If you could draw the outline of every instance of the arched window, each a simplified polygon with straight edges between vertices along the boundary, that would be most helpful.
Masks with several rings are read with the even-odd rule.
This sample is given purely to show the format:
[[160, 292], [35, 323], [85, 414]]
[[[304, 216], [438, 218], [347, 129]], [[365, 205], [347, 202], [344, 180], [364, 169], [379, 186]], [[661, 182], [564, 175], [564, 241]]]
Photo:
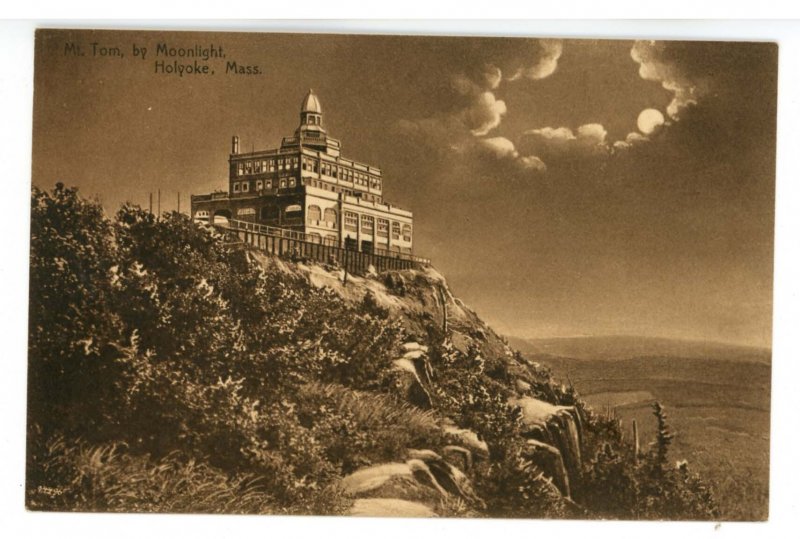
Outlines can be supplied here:
[[306, 236], [308, 242], [315, 243], [317, 244], [322, 243], [322, 238], [320, 234], [314, 233], [308, 233]]
[[332, 228], [337, 228], [338, 218], [337, 210], [333, 208], [326, 208], [324, 212], [324, 221], [331, 224]]
[[337, 245], [338, 241], [337, 237], [333, 235], [326, 235], [324, 239], [324, 244], [333, 246]]
[[321, 220], [322, 216], [321, 208], [316, 205], [310, 205], [307, 210], [307, 217], [310, 222], [316, 222]]

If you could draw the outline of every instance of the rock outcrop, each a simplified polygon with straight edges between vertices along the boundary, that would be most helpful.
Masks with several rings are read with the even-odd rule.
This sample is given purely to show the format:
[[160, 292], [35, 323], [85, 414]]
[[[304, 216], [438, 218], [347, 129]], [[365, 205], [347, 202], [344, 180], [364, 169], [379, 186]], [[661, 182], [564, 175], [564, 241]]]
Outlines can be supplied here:
[[[523, 422], [526, 427], [526, 436], [532, 441], [538, 442], [529, 444], [532, 460], [538, 464], [554, 482], [564, 496], [570, 496], [570, 484], [575, 484], [581, 476], [581, 452], [583, 431], [582, 427], [583, 423], [580, 414], [574, 406], [559, 406], [531, 397], [509, 398], [509, 403], [520, 407], [523, 414]], [[555, 455], [557, 451], [561, 462]]]
[[432, 399], [427, 387], [431, 387], [431, 379], [432, 373], [430, 364], [427, 357], [427, 347], [414, 342], [410, 342], [403, 345], [404, 355], [400, 358], [394, 360], [392, 368], [398, 375], [395, 382], [396, 388], [411, 403], [423, 409], [430, 409], [432, 405]]
[[348, 514], [363, 516], [436, 516], [436, 507], [449, 498], [460, 498], [478, 507], [483, 507], [484, 503], [476, 494], [467, 476], [437, 453], [426, 449], [409, 449], [406, 462], [385, 463], [361, 469], [343, 479], [341, 485], [344, 491], [357, 499]]

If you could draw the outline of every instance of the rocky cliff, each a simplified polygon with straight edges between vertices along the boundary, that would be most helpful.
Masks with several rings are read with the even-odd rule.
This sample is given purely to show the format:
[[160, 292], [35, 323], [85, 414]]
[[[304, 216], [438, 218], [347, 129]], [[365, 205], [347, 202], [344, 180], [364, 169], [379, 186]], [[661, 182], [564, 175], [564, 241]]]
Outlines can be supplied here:
[[[370, 271], [365, 276], [347, 275], [339, 268], [310, 263], [290, 262], [251, 251], [250, 256], [263, 265], [301, 276], [316, 287], [329, 289], [353, 304], [367, 300], [384, 309], [403, 325], [407, 337], [389, 368], [396, 373], [395, 389], [411, 404], [422, 409], [436, 409], [437, 359], [430, 354], [431, 340], [437, 340], [462, 354], [479, 354], [481, 361], [494, 367], [493, 378], [504, 385], [507, 403], [520, 411], [522, 435], [528, 440], [524, 455], [534, 467], [532, 471], [566, 501], [571, 503], [571, 486], [580, 481], [585, 417], [581, 406], [555, 404], [567, 392], [566, 388], [552, 388], [550, 379], [543, 379], [543, 366], [526, 361], [461, 301], [452, 294], [444, 277], [433, 268], [387, 272], [380, 275]], [[346, 476], [341, 485], [357, 500], [349, 512], [354, 515], [432, 516], [454, 500], [461, 500], [477, 508], [485, 506], [467, 476], [475, 464], [490, 457], [488, 443], [472, 430], [459, 427], [446, 417], [440, 419], [442, 431], [450, 440], [440, 454], [428, 448], [408, 448], [407, 461], [379, 463]]]

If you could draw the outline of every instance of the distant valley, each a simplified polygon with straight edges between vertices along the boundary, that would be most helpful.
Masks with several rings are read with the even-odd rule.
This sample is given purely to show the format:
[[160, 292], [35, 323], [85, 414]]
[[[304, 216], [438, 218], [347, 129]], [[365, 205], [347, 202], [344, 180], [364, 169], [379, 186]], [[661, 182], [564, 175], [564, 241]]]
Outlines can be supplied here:
[[688, 459], [691, 468], [704, 474], [717, 483], [717, 494], [725, 519], [764, 518], [767, 514], [769, 469], [769, 453], [771, 350], [725, 344], [626, 336], [539, 339], [527, 340], [510, 338], [509, 343], [530, 359], [548, 365], [557, 379], [574, 386], [586, 401], [598, 412], [614, 414], [621, 420], [625, 434], [630, 436], [632, 419], [638, 422], [643, 448], [655, 437], [655, 423], [651, 406], [656, 399], [666, 407], [669, 422], [675, 434], [672, 451], [673, 460]]

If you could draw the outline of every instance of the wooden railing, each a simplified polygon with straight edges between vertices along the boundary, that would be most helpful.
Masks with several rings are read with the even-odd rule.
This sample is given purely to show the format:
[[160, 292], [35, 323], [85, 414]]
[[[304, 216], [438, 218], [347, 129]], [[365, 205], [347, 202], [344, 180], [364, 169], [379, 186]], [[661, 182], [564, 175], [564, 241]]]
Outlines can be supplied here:
[[411, 269], [430, 265], [430, 259], [405, 253], [399, 253], [376, 248], [371, 252], [364, 252], [350, 249], [337, 245], [321, 242], [319, 238], [297, 231], [244, 221], [230, 219], [227, 224], [216, 223], [215, 227], [235, 234], [245, 243], [271, 254], [295, 257], [299, 259], [311, 259], [324, 263], [335, 261], [351, 273], [364, 274], [371, 264], [377, 271]]

